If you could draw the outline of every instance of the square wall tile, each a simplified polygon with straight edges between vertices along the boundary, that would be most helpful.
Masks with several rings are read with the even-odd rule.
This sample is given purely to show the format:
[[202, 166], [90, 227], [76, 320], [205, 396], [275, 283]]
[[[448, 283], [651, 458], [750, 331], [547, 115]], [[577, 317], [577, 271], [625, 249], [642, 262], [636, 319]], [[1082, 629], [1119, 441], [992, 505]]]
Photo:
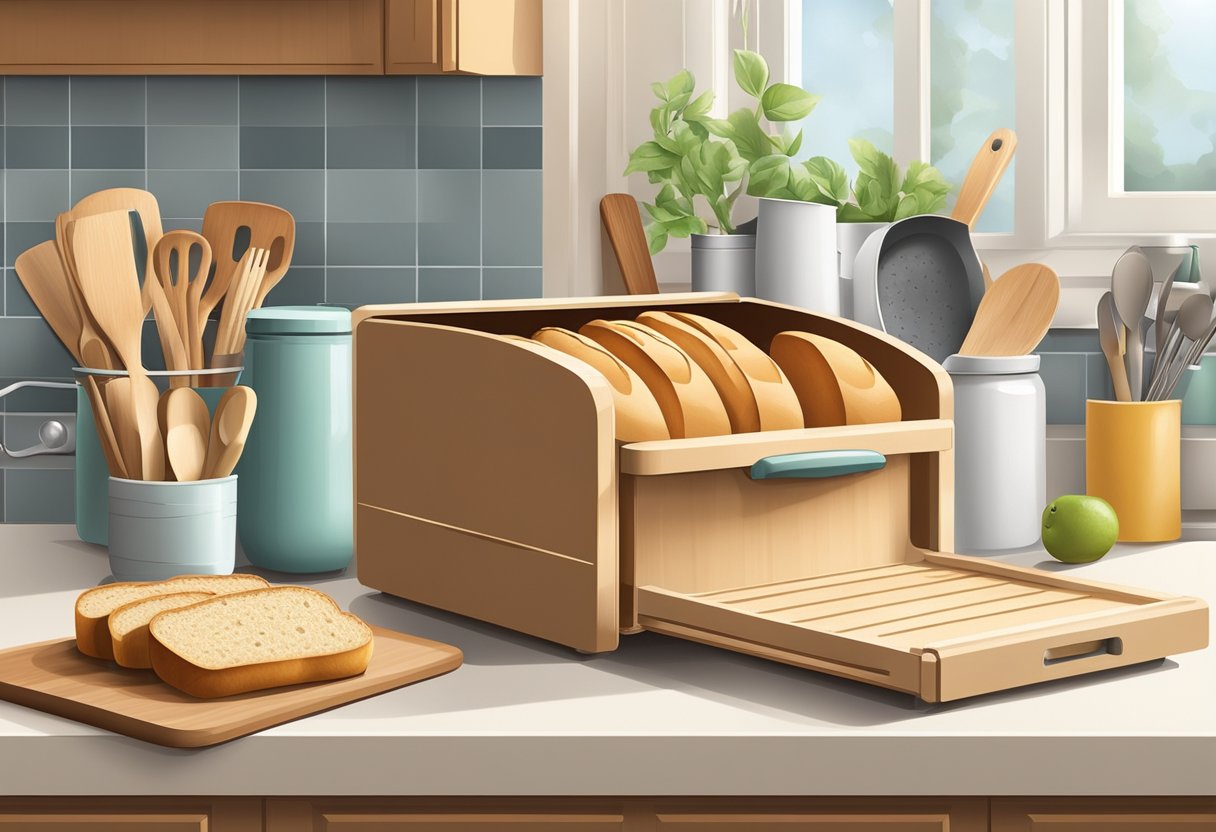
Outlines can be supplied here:
[[483, 124], [489, 126], [542, 126], [542, 79], [529, 77], [488, 77], [483, 79]]
[[41, 221], [53, 223], [59, 213], [70, 208], [69, 199], [69, 172], [65, 170], [11, 170], [6, 172], [6, 215], [8, 220], [19, 222]]
[[21, 469], [12, 468], [4, 470], [5, 484], [5, 523], [74, 523], [74, 473], [73, 469]]
[[147, 182], [147, 175], [143, 169], [128, 169], [126, 170], [79, 170], [71, 172], [71, 201], [73, 205], [82, 198], [98, 191], [110, 188], [127, 187], [145, 189]]
[[61, 344], [50, 328], [42, 318], [7, 318], [0, 318], [0, 377], [35, 378], [68, 378], [75, 363], [73, 358]]
[[538, 171], [487, 171], [481, 174], [483, 178], [483, 266], [514, 266], [537, 267], [542, 266], [542, 211], [542, 174]]
[[302, 222], [296, 221], [296, 237], [292, 260], [293, 266], [325, 266], [326, 232], [326, 227], [324, 223], [318, 222]]
[[372, 268], [328, 267], [327, 272], [326, 302], [345, 305], [362, 305], [384, 303], [403, 303], [414, 302], [417, 296], [416, 271], [413, 267], [391, 268]]
[[[8, 413], [17, 413], [74, 412], [76, 405], [76, 394], [74, 389], [55, 389], [26, 387], [0, 400], [0, 411]], [[0, 388], [6, 387], [16, 382], [33, 378], [33, 374], [27, 373], [20, 376], [0, 376]], [[65, 382], [72, 382], [71, 375], [47, 376], [43, 375], [38, 380], [51, 380]]]
[[481, 270], [477, 268], [423, 268], [418, 271], [418, 302], [456, 301], [479, 300], [481, 293]]
[[413, 266], [415, 262], [415, 241], [416, 231], [414, 223], [347, 223], [333, 222], [328, 225], [326, 245], [326, 261], [328, 265], [345, 266]]
[[329, 126], [326, 131], [326, 164], [329, 169], [378, 169], [382, 168], [411, 169], [415, 167], [415, 129], [411, 126], [373, 126], [341, 127]]
[[268, 203], [280, 206], [291, 213], [297, 222], [323, 222], [325, 218], [325, 174], [323, 170], [291, 171], [253, 171], [243, 170], [240, 175], [240, 199]]
[[73, 126], [71, 132], [71, 166], [76, 169], [145, 169], [145, 128], [125, 126]]
[[163, 76], [147, 78], [147, 124], [158, 125], [238, 125], [238, 79], [234, 76]]
[[154, 170], [148, 172], [148, 188], [156, 197], [160, 205], [162, 217], [200, 218], [209, 204], [217, 201], [234, 200], [238, 198], [238, 173], [234, 171], [164, 171]]
[[1041, 355], [1040, 375], [1046, 388], [1047, 420], [1048, 424], [1084, 424], [1088, 374], [1087, 355], [1066, 352]]
[[3, 314], [8, 317], [33, 317], [42, 315], [28, 294], [14, 269], [3, 269], [4, 291], [4, 301]]
[[414, 126], [416, 107], [416, 78], [409, 76], [364, 77], [330, 76], [326, 80], [326, 122], [330, 127], [341, 126]]
[[243, 126], [323, 126], [325, 122], [325, 78], [318, 76], [242, 76], [239, 81], [240, 88], [239, 99], [240, 110], [239, 123]]
[[[1114, 400], [1113, 384], [1107, 363], [1104, 355], [1087, 354], [1086, 358], [1087, 366], [1087, 381], [1086, 394], [1088, 399]], [[1145, 369], [1147, 375], [1148, 369], [1147, 363]]]
[[327, 173], [327, 218], [329, 222], [397, 222], [412, 223], [415, 218], [415, 189], [418, 175], [413, 171], [331, 171]]
[[300, 305], [314, 305], [325, 302], [325, 291], [326, 277], [324, 268], [316, 267], [298, 266], [293, 255], [293, 264], [278, 284], [268, 293], [265, 305], [269, 306]]
[[430, 169], [468, 169], [481, 167], [481, 79], [462, 77], [419, 77], [418, 82], [418, 167]]
[[320, 126], [298, 126], [286, 127], [264, 126], [241, 126], [240, 131], [240, 166], [244, 169], [320, 169], [325, 167], [325, 129]]
[[517, 268], [487, 267], [482, 269], [482, 299], [488, 300], [526, 298], [543, 298], [543, 283], [542, 270], [538, 268]]
[[218, 170], [237, 170], [239, 161], [239, 129], [234, 125], [152, 125], [147, 128], [147, 165], [149, 169]]
[[483, 129], [483, 168], [488, 169], [521, 169], [540, 170], [542, 166], [542, 135], [541, 128], [525, 127], [488, 127]]
[[29, 248], [50, 239], [55, 238], [54, 220], [38, 222], [6, 222], [4, 229], [5, 253], [5, 267], [11, 268], [17, 256]]
[[481, 202], [480, 173], [475, 171], [433, 171], [421, 170], [419, 174], [419, 228], [418, 261], [419, 265], [481, 266]]
[[146, 118], [146, 79], [141, 76], [77, 76], [70, 79], [70, 108], [72, 125], [144, 125]]
[[4, 79], [5, 93], [5, 124], [10, 125], [67, 125], [69, 121], [69, 81], [67, 77], [35, 76], [9, 76]]
[[65, 126], [41, 126], [33, 127], [11, 126], [5, 129], [4, 167], [8, 169], [60, 169], [69, 167], [69, 128]]

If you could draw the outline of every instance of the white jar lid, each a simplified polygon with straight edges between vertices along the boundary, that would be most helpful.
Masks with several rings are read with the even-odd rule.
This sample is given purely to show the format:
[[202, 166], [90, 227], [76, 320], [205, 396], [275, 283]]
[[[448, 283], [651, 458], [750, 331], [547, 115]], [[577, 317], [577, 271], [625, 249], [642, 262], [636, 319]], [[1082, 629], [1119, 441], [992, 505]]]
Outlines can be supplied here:
[[1035, 354], [1016, 356], [978, 356], [954, 354], [945, 359], [943, 366], [948, 373], [958, 375], [1005, 375], [1035, 373], [1040, 369], [1040, 357]]

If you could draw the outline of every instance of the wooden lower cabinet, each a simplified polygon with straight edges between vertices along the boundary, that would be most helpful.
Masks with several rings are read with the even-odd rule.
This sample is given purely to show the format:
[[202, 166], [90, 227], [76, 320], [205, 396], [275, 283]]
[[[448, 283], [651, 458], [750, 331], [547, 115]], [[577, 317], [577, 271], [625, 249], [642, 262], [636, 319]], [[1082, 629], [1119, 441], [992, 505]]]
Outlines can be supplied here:
[[1037, 798], [993, 799], [991, 803], [991, 832], [1176, 832], [1216, 832], [1216, 798], [1089, 798]]
[[263, 828], [263, 800], [256, 798], [210, 798], [178, 797], [149, 798], [133, 797], [41, 797], [37, 798], [0, 798], [0, 832], [141, 832], [260, 832]]

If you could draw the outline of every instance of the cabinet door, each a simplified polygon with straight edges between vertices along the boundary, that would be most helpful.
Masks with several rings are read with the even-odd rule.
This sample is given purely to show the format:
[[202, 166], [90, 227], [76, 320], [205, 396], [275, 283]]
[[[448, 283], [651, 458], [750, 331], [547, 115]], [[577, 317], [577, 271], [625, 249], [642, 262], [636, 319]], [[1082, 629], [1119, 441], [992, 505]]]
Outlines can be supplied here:
[[482, 75], [541, 75], [543, 66], [542, 55], [542, 0], [443, 0], [441, 19], [441, 43], [443, 71]]
[[492, 801], [483, 798], [451, 799], [444, 801], [413, 798], [325, 798], [315, 800], [273, 799], [267, 800], [265, 832], [398, 832], [569, 832], [618, 832], [625, 828], [624, 815], [617, 806], [599, 805], [599, 801], [572, 801], [560, 798]]
[[9, 74], [381, 74], [383, 70], [383, 0], [109, 0], [100, 3], [93, 0], [0, 0], [0, 73]]
[[439, 0], [386, 0], [385, 15], [385, 58], [387, 74], [429, 74], [441, 72], [439, 45], [440, 16]]
[[72, 797], [68, 798], [0, 798], [0, 832], [117, 832], [258, 832], [262, 831], [262, 800], [255, 798], [192, 798]]
[[723, 798], [716, 801], [685, 799], [657, 806], [656, 832], [988, 832], [987, 800], [978, 798], [849, 798], [763, 799]]
[[991, 832], [1172, 832], [1216, 832], [1216, 798], [1161, 797], [1150, 798], [1087, 797], [1083, 798], [1026, 798], [993, 800]]

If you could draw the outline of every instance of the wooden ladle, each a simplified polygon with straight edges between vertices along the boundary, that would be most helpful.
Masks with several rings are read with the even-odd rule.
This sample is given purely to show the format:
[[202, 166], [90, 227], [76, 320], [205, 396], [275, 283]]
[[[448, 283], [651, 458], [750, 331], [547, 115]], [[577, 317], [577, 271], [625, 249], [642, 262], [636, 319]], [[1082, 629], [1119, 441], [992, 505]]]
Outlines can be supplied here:
[[171, 389], [164, 395], [166, 416], [165, 439], [169, 466], [178, 482], [196, 481], [202, 477], [206, 460], [209, 435], [211, 431], [211, 418], [206, 404], [198, 393], [190, 387]]
[[239, 460], [245, 444], [257, 407], [257, 397], [252, 389], [244, 386], [234, 386], [225, 392], [218, 403], [212, 423], [202, 479], [222, 478], [229, 476]]
[[1028, 354], [1036, 348], [1049, 329], [1059, 302], [1059, 279], [1053, 270], [1041, 264], [1031, 263], [1014, 267], [998, 278], [984, 294], [971, 327], [959, 351], [961, 355], [984, 356], [1015, 356]]

